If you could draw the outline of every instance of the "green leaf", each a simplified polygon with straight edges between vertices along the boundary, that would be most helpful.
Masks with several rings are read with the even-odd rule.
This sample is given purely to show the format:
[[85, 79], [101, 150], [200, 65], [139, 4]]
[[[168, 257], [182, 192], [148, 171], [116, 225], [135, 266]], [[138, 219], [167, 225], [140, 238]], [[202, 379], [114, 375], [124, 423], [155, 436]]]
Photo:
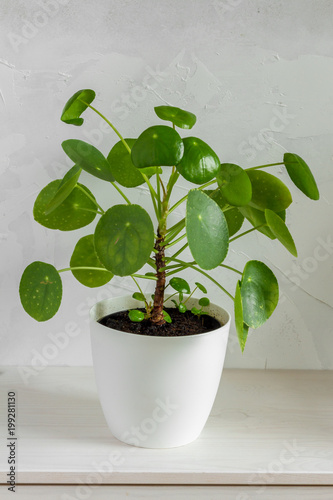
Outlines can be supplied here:
[[229, 242], [229, 236], [227, 223], [223, 213], [218, 205], [211, 198], [201, 191], [196, 189], [190, 191], [188, 195], [186, 217], [186, 230], [189, 247], [194, 259], [202, 269], [212, 269], [216, 267], [223, 261], [227, 254]]
[[152, 222], [148, 214], [143, 208], [138, 205], [115, 205], [108, 210], [100, 219], [96, 227], [94, 240], [96, 252], [104, 266], [114, 274], [121, 276], [131, 275], [140, 269], [148, 260], [152, 251], [154, 243], [154, 231]]
[[243, 310], [241, 294], [241, 283], [239, 280], [236, 287], [235, 299], [234, 303], [235, 323], [238, 338], [242, 353], [244, 352], [244, 350], [248, 334], [249, 328], [244, 322], [243, 317]]
[[53, 198], [48, 205], [45, 210], [45, 215], [47, 215], [53, 211], [56, 208], [66, 199], [76, 186], [82, 170], [79, 166], [74, 165], [65, 175], [60, 184]]
[[290, 153], [284, 153], [284, 163], [288, 172], [289, 176], [296, 186], [307, 196], [311, 199], [315, 200], [319, 200], [319, 191], [316, 182], [312, 173], [310, 169], [306, 163], [301, 157], [296, 154]]
[[297, 250], [293, 239], [286, 225], [282, 219], [274, 212], [266, 208], [265, 213], [265, 217], [268, 225], [270, 229], [274, 235], [287, 249], [293, 256], [297, 257]]
[[170, 127], [162, 125], [157, 126], [153, 126], [147, 129], [139, 136], [132, 149], [131, 155], [133, 164], [138, 168], [142, 168], [156, 166], [172, 166], [178, 164], [183, 155], [184, 146], [180, 136], [175, 130]]
[[192, 307], [191, 312], [192, 314], [200, 316], [198, 315], [201, 315], [201, 310], [195, 307]]
[[132, 298], [134, 298], [136, 300], [140, 301], [145, 302], [145, 298], [143, 294], [138, 292], [134, 292], [132, 296]]
[[199, 282], [195, 282], [195, 284], [198, 288], [198, 289], [204, 293], [207, 293], [207, 289], [200, 283]]
[[[144, 183], [143, 173], [150, 177], [158, 171], [161, 172], [160, 167], [150, 167], [142, 169], [139, 169], [132, 163], [131, 156], [127, 149], [124, 145], [122, 141], [118, 141], [112, 148], [107, 158], [109, 163], [111, 172], [116, 181], [121, 185], [125, 187], [135, 187]], [[126, 141], [130, 148], [136, 143], [136, 139], [127, 138]]]
[[[68, 231], [77, 229], [85, 226], [91, 223], [94, 219], [96, 215], [96, 205], [76, 186], [69, 195], [60, 205], [47, 215], [45, 213], [46, 208], [54, 197], [61, 183], [61, 180], [54, 180], [41, 190], [35, 202], [33, 210], [33, 214], [36, 221], [45, 227], [52, 229], [58, 229], [62, 231]], [[83, 189], [94, 199], [93, 194], [85, 186], [78, 184]]]
[[178, 308], [179, 312], [184, 313], [187, 311], [187, 308], [185, 304], [181, 303], [178, 306]]
[[207, 297], [203, 297], [199, 299], [199, 305], [203, 307], [205, 307], [209, 306], [210, 302], [210, 301]]
[[[104, 267], [98, 258], [94, 246], [94, 235], [88, 235], [81, 238], [77, 243], [71, 257], [70, 264], [71, 267], [91, 267], [102, 268]], [[107, 283], [112, 279], [113, 275], [109, 270], [101, 271], [88, 269], [90, 270], [72, 270], [72, 273], [77, 280], [82, 284], [88, 287], [92, 288], [101, 286]]]
[[266, 172], [259, 170], [254, 170], [248, 169], [247, 173], [250, 179], [252, 186], [252, 198], [250, 204], [251, 206], [260, 210], [264, 210], [267, 208], [275, 212], [279, 212], [286, 209], [292, 202], [292, 198], [289, 190], [285, 184], [278, 178]]
[[169, 314], [164, 310], [163, 311], [163, 316], [166, 322], [168, 323], [172, 323], [172, 320]]
[[82, 125], [84, 119], [80, 118], [81, 114], [85, 111], [88, 106], [95, 98], [95, 93], [93, 90], [85, 89], [77, 92], [68, 100], [62, 112], [61, 119], [64, 123], [71, 124], [78, 126]]
[[277, 279], [271, 270], [263, 262], [252, 260], [247, 263], [244, 269], [243, 274], [241, 288], [241, 295], [243, 307], [244, 322], [251, 328], [258, 328], [270, 317], [277, 305], [279, 297], [279, 289]]
[[196, 184], [203, 184], [213, 179], [216, 175], [220, 167], [220, 162], [218, 157], [214, 151], [210, 147], [210, 146], [200, 139], [193, 137], [188, 137], [183, 140], [184, 146], [184, 153], [182, 158], [176, 167], [179, 173], [187, 180]]
[[229, 163], [223, 163], [220, 167], [216, 175], [217, 181], [224, 198], [230, 205], [237, 206], [242, 206], [246, 205], [251, 201], [252, 193], [252, 186], [248, 175], [240, 166]]
[[52, 265], [38, 261], [30, 264], [24, 271], [20, 282], [19, 291], [21, 302], [24, 309], [31, 317], [40, 322], [45, 321], [53, 317], [59, 309], [62, 296], [62, 284], [60, 276], [57, 270]]
[[[274, 240], [276, 237], [272, 232], [267, 225], [267, 222], [265, 216], [265, 212], [261, 210], [256, 209], [248, 205], [244, 207], [239, 207], [238, 209], [242, 215], [246, 217], [246, 218], [254, 227], [263, 226], [257, 229], [260, 232], [271, 239]], [[277, 214], [283, 221], [285, 220], [286, 212], [283, 210]]]
[[170, 106], [166, 106], [158, 106], [154, 108], [156, 114], [159, 118], [163, 120], [170, 121], [176, 126], [183, 129], [191, 129], [196, 122], [196, 116], [190, 112], [181, 109], [177, 107]]
[[187, 281], [183, 279], [178, 277], [175, 277], [170, 280], [170, 286], [176, 290], [176, 291], [189, 294], [190, 292], [190, 287]]
[[145, 315], [142, 311], [136, 310], [130, 310], [128, 313], [129, 319], [134, 322], [140, 322], [144, 320], [145, 316]]
[[74, 139], [70, 139], [62, 142], [62, 148], [69, 158], [81, 168], [92, 175], [101, 179], [112, 182], [115, 180], [111, 172], [110, 164], [101, 152], [96, 148], [90, 144], [84, 141]]
[[[224, 211], [224, 215], [226, 219], [228, 226], [229, 233], [229, 237], [231, 237], [239, 231], [242, 226], [244, 219], [244, 217], [240, 211], [236, 208], [228, 208], [228, 210]], [[204, 190], [204, 192], [212, 198], [219, 206], [222, 210], [228, 205], [222, 194], [220, 190], [215, 191], [211, 190]]]

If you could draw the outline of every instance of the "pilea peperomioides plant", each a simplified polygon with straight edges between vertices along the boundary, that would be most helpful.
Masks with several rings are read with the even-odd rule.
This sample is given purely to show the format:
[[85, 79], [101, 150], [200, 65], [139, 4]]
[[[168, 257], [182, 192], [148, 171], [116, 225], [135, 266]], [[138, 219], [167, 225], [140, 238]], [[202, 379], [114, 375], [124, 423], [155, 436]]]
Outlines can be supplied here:
[[[296, 154], [286, 153], [282, 162], [245, 169], [230, 163], [221, 163], [217, 154], [201, 139], [194, 137], [181, 138], [176, 128], [191, 129], [197, 120], [194, 114], [175, 107], [159, 106], [155, 108], [156, 116], [172, 125], [154, 125], [145, 130], [137, 139], [123, 138], [113, 124], [91, 105], [96, 93], [91, 90], [79, 90], [65, 105], [61, 118], [66, 123], [79, 126], [83, 124], [82, 114], [88, 107], [105, 120], [120, 139], [112, 148], [107, 157], [92, 145], [80, 140], [70, 139], [62, 143], [63, 150], [74, 163], [63, 179], [51, 182], [40, 192], [35, 202], [33, 212], [35, 220], [47, 228], [68, 231], [84, 227], [99, 217], [94, 233], [83, 237], [77, 242], [70, 260], [70, 268], [56, 270], [53, 265], [37, 261], [25, 268], [20, 284], [20, 296], [25, 311], [38, 321], [48, 320], [58, 311], [62, 296], [61, 272], [70, 271], [79, 282], [88, 287], [102, 286], [111, 280], [114, 275], [132, 277], [140, 290], [133, 296], [145, 305], [145, 312], [139, 310], [129, 311], [132, 322], [147, 319], [158, 325], [171, 321], [164, 308], [164, 294], [168, 283], [175, 291], [173, 302], [180, 312], [186, 312], [186, 300], [183, 294], [192, 295], [187, 280], [173, 275], [191, 269], [204, 276], [225, 292], [234, 302], [235, 322], [241, 349], [244, 350], [249, 328], [258, 328], [269, 318], [277, 305], [279, 296], [278, 283], [272, 271], [262, 262], [255, 260], [249, 261], [242, 272], [223, 263], [227, 257], [229, 246], [233, 241], [253, 231], [258, 231], [268, 238], [279, 240], [293, 256], [297, 256], [295, 244], [285, 222], [286, 210], [292, 202], [290, 191], [280, 179], [261, 169], [284, 164], [292, 181], [310, 199], [319, 200], [319, 191], [308, 165]], [[111, 184], [124, 199], [124, 203], [115, 205], [104, 211], [88, 188], [78, 182], [82, 170]], [[130, 201], [122, 188], [134, 188], [144, 183], [148, 185], [156, 221], [154, 225], [146, 210]], [[195, 186], [184, 196], [171, 205], [170, 197], [180, 175]], [[239, 274], [234, 297], [221, 283], [223, 271]], [[150, 303], [145, 297], [137, 279], [155, 280], [155, 289]], [[186, 216], [170, 227], [167, 218], [181, 203], [186, 203]], [[210, 299], [203, 296], [200, 302], [201, 309], [191, 311], [198, 315], [204, 314]], [[182, 260], [181, 254], [188, 246], [193, 258], [189, 261]], [[240, 233], [244, 218], [249, 221], [251, 228]], [[152, 268], [151, 272], [137, 274], [146, 263]], [[195, 289], [207, 294], [205, 287], [197, 281]], [[216, 268], [222, 273], [214, 271], [214, 279], [208, 271]], [[174, 251], [172, 247], [183, 241]]]

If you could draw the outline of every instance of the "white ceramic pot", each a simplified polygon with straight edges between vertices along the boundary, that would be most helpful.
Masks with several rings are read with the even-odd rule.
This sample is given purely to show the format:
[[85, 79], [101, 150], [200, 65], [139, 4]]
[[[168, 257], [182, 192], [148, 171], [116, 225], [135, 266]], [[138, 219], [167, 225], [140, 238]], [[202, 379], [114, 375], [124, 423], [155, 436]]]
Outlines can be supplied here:
[[[230, 325], [230, 316], [228, 312], [213, 303], [209, 308], [209, 314], [222, 323], [222, 327], [207, 333], [177, 337], [157, 337], [126, 333], [101, 325], [98, 320], [111, 313], [137, 307], [138, 302], [130, 296], [104, 300], [96, 304], [90, 311], [93, 362], [99, 395], [104, 414], [112, 434], [121, 441], [137, 446], [151, 448], [169, 448], [188, 444], [199, 436], [206, 422], [215, 399], [221, 376], [227, 344]], [[198, 306], [197, 300], [192, 298], [187, 303], [188, 307]]]

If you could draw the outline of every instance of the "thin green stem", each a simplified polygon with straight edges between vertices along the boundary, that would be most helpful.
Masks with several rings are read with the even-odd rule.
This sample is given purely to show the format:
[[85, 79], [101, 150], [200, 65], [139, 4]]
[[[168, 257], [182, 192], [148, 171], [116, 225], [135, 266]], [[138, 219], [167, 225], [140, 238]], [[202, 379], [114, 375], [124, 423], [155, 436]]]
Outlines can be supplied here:
[[157, 277], [155, 276], [136, 274], [136, 273], [131, 275], [133, 278], [133, 276], [137, 278], [148, 279], [157, 281]]
[[175, 258], [176, 257], [186, 249], [188, 245], [188, 243], [187, 243], [182, 247], [171, 257], [167, 257], [165, 260], [166, 263], [170, 261], [170, 260], [174, 260]]
[[110, 181], [113, 186], [125, 200], [130, 206], [131, 204], [131, 203], [129, 199], [127, 197], [115, 182]]
[[182, 229], [185, 225], [185, 218], [183, 218], [166, 231], [166, 232], [168, 235], [174, 232], [178, 231], [179, 227], [180, 228]]
[[70, 267], [58, 270], [59, 274], [61, 272], [77, 270], [87, 270], [100, 271], [111, 272], [104, 268], [93, 267], [85, 266], [78, 266], [76, 267]]
[[85, 211], [87, 212], [91, 212], [96, 214], [103, 215], [104, 211], [103, 213], [97, 210], [88, 209], [86, 208], [78, 207], [77, 210]]
[[261, 224], [261, 225], [254, 227], [238, 235], [233, 238], [230, 239], [229, 242], [230, 243], [241, 237], [254, 231], [262, 227], [268, 225], [266, 224]]
[[253, 170], [263, 168], [269, 167], [273, 166], [282, 165], [285, 163], [283, 162], [279, 162], [277, 163], [267, 164], [259, 166], [248, 168], [244, 170]]
[[144, 298], [146, 300], [144, 300], [146, 307], [147, 310], [148, 308], [148, 304], [144, 294], [139, 284], [133, 275], [131, 275], [131, 277], [135, 283], [139, 290], [141, 294]]
[[91, 196], [83, 187], [78, 184], [76, 184], [76, 187], [84, 193], [95, 205], [103, 214], [105, 213], [103, 209], [97, 202], [94, 197]]
[[172, 271], [166, 274], [166, 277], [168, 277], [174, 274], [176, 274], [183, 271], [189, 267], [187, 266], [183, 266], [179, 267], [179, 268]]
[[219, 266], [233, 271], [236, 273], [240, 274], [240, 275], [244, 274], [242, 272], [230, 266], [228, 266], [224, 264], [220, 264]]
[[[210, 280], [223, 291], [234, 301], [234, 298], [224, 287], [208, 274], [199, 268], [191, 264], [187, 264], [188, 266], [189, 267], [195, 270], [200, 273], [206, 277]], [[183, 262], [175, 258], [171, 259], [177, 262]]]
[[158, 220], [160, 220], [162, 216], [162, 207], [161, 198], [160, 179], [160, 175], [157, 170], [156, 175], [157, 194], [157, 200], [158, 216]]
[[131, 152], [131, 150], [129, 146], [125, 140], [119, 132], [111, 122], [100, 112], [95, 108], [89, 104], [81, 100], [81, 102], [83, 102], [85, 104], [102, 118], [113, 130], [118, 136], [122, 142], [130, 154]]
[[186, 233], [185, 233], [175, 240], [174, 240], [170, 243], [166, 245], [165, 246], [166, 250], [167, 249], [174, 245], [185, 238], [186, 237]]

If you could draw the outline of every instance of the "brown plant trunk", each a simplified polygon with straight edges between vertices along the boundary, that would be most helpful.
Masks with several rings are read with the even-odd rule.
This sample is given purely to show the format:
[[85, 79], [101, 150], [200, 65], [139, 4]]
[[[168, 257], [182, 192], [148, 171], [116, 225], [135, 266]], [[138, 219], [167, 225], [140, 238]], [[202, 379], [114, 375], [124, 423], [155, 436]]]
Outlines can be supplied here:
[[163, 311], [164, 293], [166, 277], [165, 276], [165, 271], [161, 271], [159, 270], [165, 266], [165, 247], [160, 244], [164, 242], [164, 237], [160, 236], [158, 231], [158, 237], [154, 247], [157, 252], [155, 255], [156, 271], [157, 280], [156, 283], [154, 299], [154, 303], [151, 320], [155, 324], [160, 325], [165, 324], [165, 320], [163, 315]]

